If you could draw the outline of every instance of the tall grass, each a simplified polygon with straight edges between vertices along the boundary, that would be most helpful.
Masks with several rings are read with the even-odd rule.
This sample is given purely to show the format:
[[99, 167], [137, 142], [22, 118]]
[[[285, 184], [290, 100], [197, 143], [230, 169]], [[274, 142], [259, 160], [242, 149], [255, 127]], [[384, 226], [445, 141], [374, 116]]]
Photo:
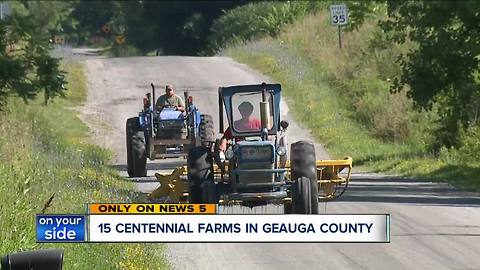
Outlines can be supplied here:
[[[343, 48], [339, 49], [337, 29], [329, 25], [328, 11], [324, 10], [285, 27], [279, 35], [273, 38], [265, 38], [229, 47], [220, 53], [234, 58], [251, 66], [275, 79], [283, 85], [284, 93], [296, 118], [305, 124], [319, 141], [324, 144], [331, 155], [338, 159], [350, 154], [354, 159], [356, 168], [373, 171], [385, 171], [437, 180], [446, 180], [470, 189], [480, 189], [480, 162], [470, 157], [475, 156], [480, 152], [463, 150], [443, 149], [439, 155], [434, 155], [430, 148], [437, 118], [435, 112], [425, 113], [414, 110], [412, 102], [406, 97], [404, 92], [392, 95], [389, 90], [392, 78], [399, 73], [400, 68], [396, 60], [399, 54], [406, 52], [416, 44], [397, 45], [389, 43], [377, 26], [376, 21], [386, 15], [379, 13], [368, 19], [358, 30], [343, 33]], [[479, 139], [472, 136], [478, 131], [471, 130], [464, 140], [469, 149], [478, 149]]]
[[27, 105], [15, 98], [10, 99], [6, 112], [0, 115], [0, 191], [2, 195], [0, 199], [0, 254], [26, 250], [56, 247], [65, 248], [65, 269], [158, 269], [167, 267], [164, 259], [155, 254], [155, 248], [162, 250], [162, 246], [135, 244], [35, 244], [35, 214], [40, 213], [49, 198], [53, 195], [53, 201], [46, 209], [46, 213], [84, 213], [84, 203], [103, 201], [116, 201], [131, 202], [138, 196], [132, 191], [133, 187], [118, 176], [115, 171], [103, 165], [109, 160], [111, 153], [104, 149], [86, 143], [87, 128], [76, 116], [76, 111], [71, 108], [85, 99], [85, 80], [80, 66], [68, 66], [69, 76], [69, 92], [66, 100], [56, 99], [53, 103], [46, 107], [37, 102]]

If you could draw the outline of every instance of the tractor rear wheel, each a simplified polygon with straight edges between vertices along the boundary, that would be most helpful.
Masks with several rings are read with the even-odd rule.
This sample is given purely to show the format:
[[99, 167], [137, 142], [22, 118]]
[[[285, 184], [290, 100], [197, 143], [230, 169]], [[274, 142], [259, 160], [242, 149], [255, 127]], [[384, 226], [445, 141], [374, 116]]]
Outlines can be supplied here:
[[212, 154], [210, 148], [203, 146], [198, 146], [190, 148], [187, 159], [190, 203], [202, 203], [204, 199], [204, 193], [203, 191], [204, 183], [209, 182], [213, 183], [214, 177], [213, 173]]
[[212, 141], [213, 142], [215, 139], [215, 134], [213, 117], [211, 115], [207, 114], [202, 114], [199, 126], [199, 136], [200, 140], [197, 144], [197, 145], [206, 146], [208, 147]]
[[313, 143], [302, 141], [291, 144], [290, 161], [291, 159], [291, 180], [294, 182], [292, 192], [292, 212], [298, 214], [318, 214], [318, 189], [316, 169], [316, 164], [315, 149]]
[[290, 202], [288, 203], [284, 203], [284, 214], [293, 214], [292, 203]]
[[143, 131], [140, 126], [138, 117], [135, 117], [127, 119], [126, 126], [127, 165], [127, 169], [129, 177], [142, 177], [147, 175], [146, 162], [146, 149], [145, 136]]

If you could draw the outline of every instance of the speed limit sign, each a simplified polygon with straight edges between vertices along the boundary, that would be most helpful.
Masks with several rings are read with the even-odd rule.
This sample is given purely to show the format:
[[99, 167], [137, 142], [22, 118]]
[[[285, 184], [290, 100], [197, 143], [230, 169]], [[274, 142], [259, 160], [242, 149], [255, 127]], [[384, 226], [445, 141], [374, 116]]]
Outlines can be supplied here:
[[348, 22], [348, 16], [347, 9], [346, 5], [342, 4], [338, 4], [336, 5], [331, 5], [330, 8], [330, 15], [331, 25], [333, 26], [337, 26], [346, 25]]

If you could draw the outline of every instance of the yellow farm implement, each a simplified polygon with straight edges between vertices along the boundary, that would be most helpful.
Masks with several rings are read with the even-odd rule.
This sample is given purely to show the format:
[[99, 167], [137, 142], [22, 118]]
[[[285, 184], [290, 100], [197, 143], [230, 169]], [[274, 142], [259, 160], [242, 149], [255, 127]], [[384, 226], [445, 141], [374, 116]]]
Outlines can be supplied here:
[[[352, 167], [352, 158], [348, 157], [342, 160], [316, 160], [317, 174], [317, 180], [319, 192], [319, 201], [331, 201], [340, 197], [345, 191], [348, 186], [350, 180]], [[148, 195], [150, 199], [163, 199], [167, 201], [178, 203], [184, 203], [188, 201], [188, 185], [186, 177], [187, 175], [187, 166], [176, 167], [171, 173], [162, 174], [158, 173], [154, 174], [161, 185]], [[217, 165], [213, 165], [213, 170], [216, 180], [221, 181], [225, 178], [221, 170]], [[286, 178], [290, 180], [290, 163], [288, 160], [285, 167], [287, 170]], [[225, 164], [225, 171], [228, 171], [228, 160]]]

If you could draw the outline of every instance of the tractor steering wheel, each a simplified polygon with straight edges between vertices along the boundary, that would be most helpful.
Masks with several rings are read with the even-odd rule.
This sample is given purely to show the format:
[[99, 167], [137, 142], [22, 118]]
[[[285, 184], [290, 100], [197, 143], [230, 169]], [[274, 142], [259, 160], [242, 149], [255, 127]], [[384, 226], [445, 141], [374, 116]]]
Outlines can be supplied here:
[[175, 108], [173, 109], [177, 110], [177, 106], [173, 105], [165, 105], [161, 108], [163, 109], [164, 108]]

